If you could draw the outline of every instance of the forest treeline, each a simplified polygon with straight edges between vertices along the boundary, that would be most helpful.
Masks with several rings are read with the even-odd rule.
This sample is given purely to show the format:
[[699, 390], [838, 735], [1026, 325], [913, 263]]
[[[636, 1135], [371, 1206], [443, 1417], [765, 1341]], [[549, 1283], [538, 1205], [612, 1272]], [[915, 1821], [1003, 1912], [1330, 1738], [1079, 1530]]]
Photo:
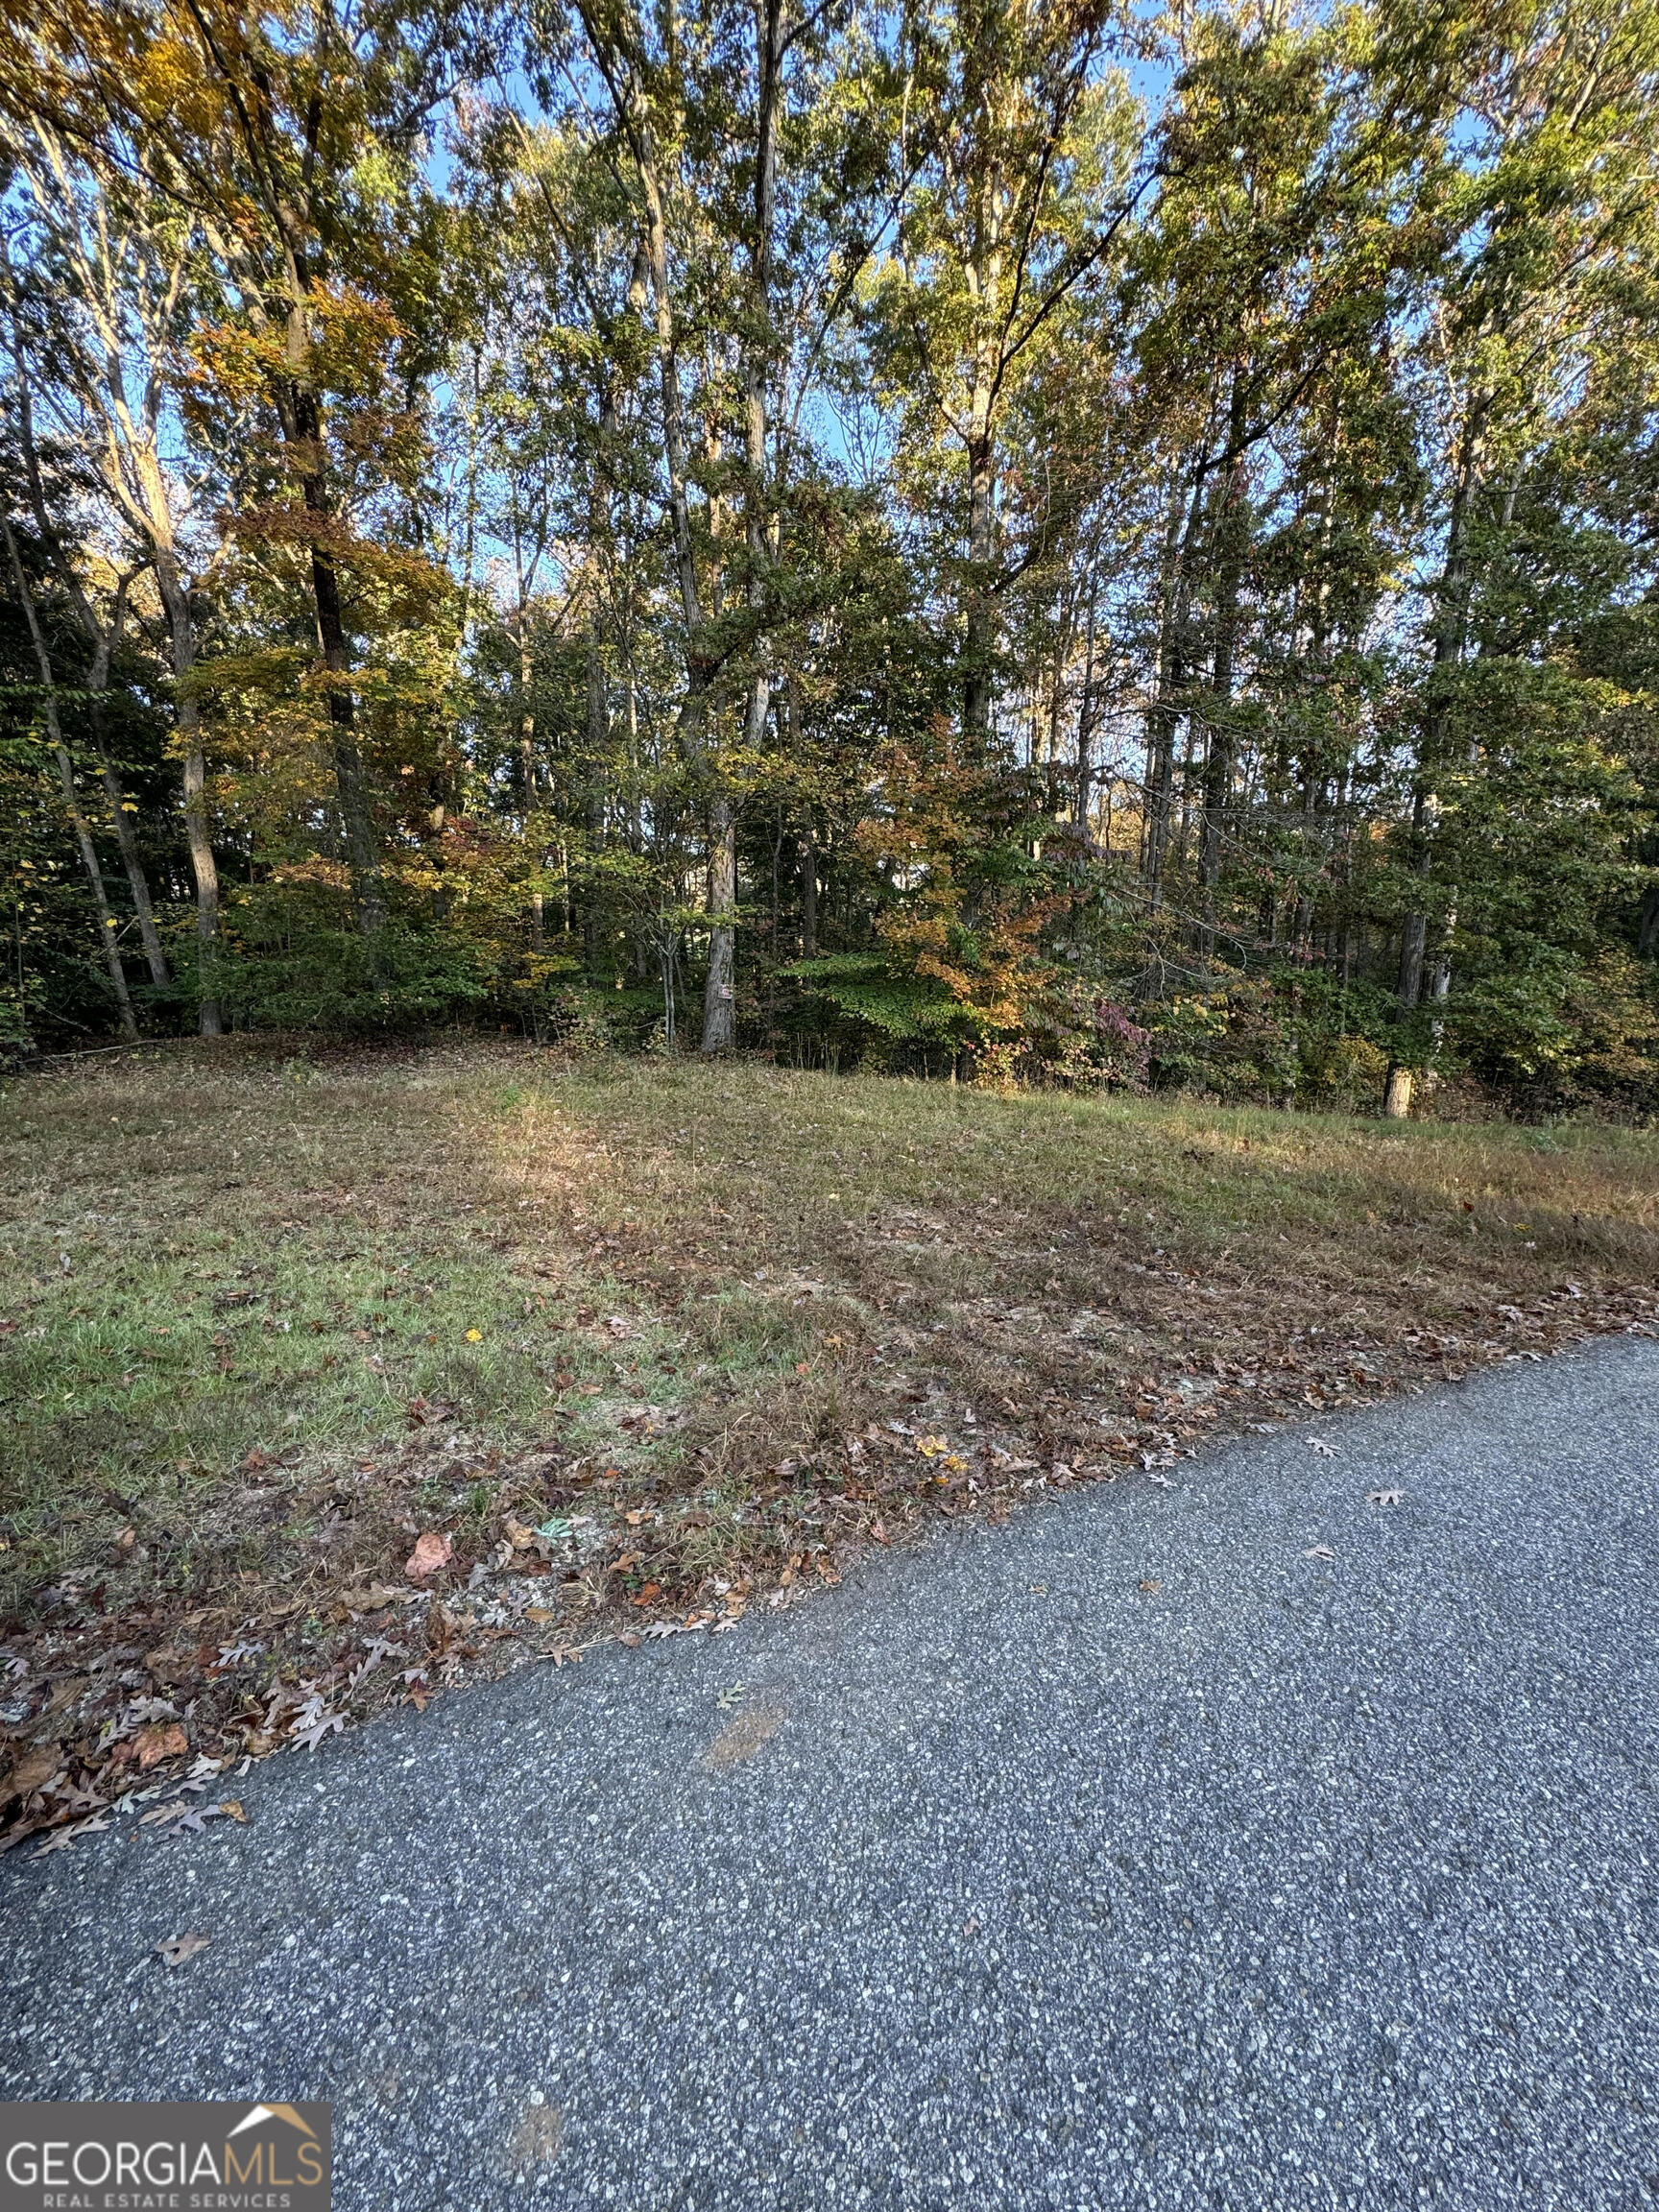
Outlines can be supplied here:
[[200, 1028], [405, 1029], [439, 1021], [687, 1050], [763, 1049], [786, 1059], [1407, 1109], [1427, 1085], [1460, 1083], [1519, 1111], [1659, 1112], [1659, 4], [1648, 0], [1400, 0], [1140, 9], [1106, 0], [0, 0], [0, 435], [4, 441], [0, 854], [8, 910], [0, 1035], [16, 1051]]

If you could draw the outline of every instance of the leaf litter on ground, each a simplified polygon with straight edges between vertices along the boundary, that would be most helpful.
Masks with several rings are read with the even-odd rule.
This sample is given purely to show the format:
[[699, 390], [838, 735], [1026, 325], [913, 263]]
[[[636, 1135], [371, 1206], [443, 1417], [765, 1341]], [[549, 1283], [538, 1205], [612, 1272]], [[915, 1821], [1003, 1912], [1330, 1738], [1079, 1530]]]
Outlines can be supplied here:
[[[477, 1272], [462, 1285], [484, 1351], [410, 1375], [395, 1429], [324, 1444], [239, 1445], [233, 1477], [215, 1476], [202, 1446], [179, 1457], [180, 1495], [205, 1499], [187, 1547], [169, 1529], [167, 1505], [109, 1478], [112, 1510], [32, 1590], [15, 1581], [17, 1520], [9, 1522], [14, 1613], [0, 1634], [0, 1839], [96, 1833], [106, 1806], [133, 1803], [132, 1784], [319, 1744], [383, 1707], [534, 1660], [571, 1663], [600, 1643], [733, 1632], [749, 1608], [834, 1584], [851, 1559], [963, 1511], [997, 1521], [1044, 1491], [1139, 1472], [1157, 1486], [1208, 1437], [1329, 1411], [1521, 1353], [1535, 1358], [1594, 1329], [1653, 1328], [1649, 1238], [1555, 1284], [1543, 1260], [1503, 1252], [1478, 1284], [1459, 1246], [1442, 1291], [1380, 1262], [1356, 1305], [1355, 1241], [1317, 1247], [1309, 1265], [1263, 1296], [1236, 1223], [1178, 1263], [1168, 1223], [1140, 1230], [1078, 1192], [1079, 1138], [1091, 1109], [1046, 1097], [1000, 1100], [859, 1080], [831, 1086], [766, 1070], [616, 1067], [599, 1078], [541, 1058], [528, 1101], [495, 1123], [470, 1106], [486, 1049], [394, 1054], [341, 1076], [349, 1126], [393, 1164], [415, 1211], [385, 1215], [409, 1251], [463, 1229], [530, 1286], [513, 1310], [563, 1283], [564, 1312], [515, 1429], [477, 1401], [476, 1362], [506, 1356], [518, 1325], [481, 1312]], [[1097, 1116], [1110, 1145], [1142, 1149], [1105, 1174], [1168, 1177], [1160, 1118], [1189, 1123], [1199, 1110], [1126, 1105]], [[203, 1081], [201, 1145], [259, 1107], [260, 1063], [252, 1050]], [[1209, 1122], [1258, 1130], [1228, 1209], [1243, 1204], [1268, 1146], [1310, 1153], [1325, 1141], [1317, 1124], [1219, 1112]], [[212, 1267], [242, 1363], [295, 1341], [260, 1334], [228, 1262]], [[444, 1141], [411, 1105], [411, 1074], [463, 1136], [464, 1185], [433, 1176]], [[659, 1134], [692, 1103], [727, 1144], [703, 1143], [695, 1169]], [[265, 1194], [276, 1240], [308, 1233], [275, 1169]], [[853, 1162], [925, 1199], [848, 1184]], [[838, 1187], [829, 1227], [813, 1209], [812, 1179]], [[217, 1216], [226, 1239], [247, 1235], [245, 1200]], [[292, 1398], [273, 1369], [268, 1404], [284, 1430]], [[351, 1212], [379, 1170], [340, 1177]], [[126, 1159], [87, 1157], [87, 1172], [120, 1177]], [[1497, 1288], [1496, 1267], [1526, 1270], [1526, 1287]], [[1052, 1191], [1031, 1177], [1057, 1142]], [[266, 1148], [278, 1161], [286, 1123], [272, 1122]], [[51, 1465], [85, 1465], [55, 1442]]]

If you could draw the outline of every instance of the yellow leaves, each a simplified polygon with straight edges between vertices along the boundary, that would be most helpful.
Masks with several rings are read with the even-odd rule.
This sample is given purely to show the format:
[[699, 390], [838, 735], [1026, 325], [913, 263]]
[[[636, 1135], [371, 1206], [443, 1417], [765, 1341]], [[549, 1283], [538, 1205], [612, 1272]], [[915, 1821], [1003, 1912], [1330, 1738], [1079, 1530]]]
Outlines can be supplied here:
[[283, 353], [279, 332], [256, 333], [244, 325], [205, 321], [198, 325], [192, 338], [187, 412], [196, 413], [215, 405], [244, 407], [255, 399], [268, 382], [282, 373]]
[[475, 1328], [469, 1328], [466, 1333], [466, 1340], [470, 1343], [478, 1343], [482, 1341], [482, 1332]]
[[341, 892], [349, 892], [351, 879], [349, 870], [344, 863], [328, 859], [321, 855], [311, 855], [301, 861], [277, 863], [271, 871], [272, 880], [286, 884], [314, 884]]
[[940, 1470], [937, 1479], [942, 1481], [948, 1478], [965, 1475], [968, 1470], [968, 1460], [953, 1450], [945, 1436], [931, 1434], [917, 1440], [916, 1451]]

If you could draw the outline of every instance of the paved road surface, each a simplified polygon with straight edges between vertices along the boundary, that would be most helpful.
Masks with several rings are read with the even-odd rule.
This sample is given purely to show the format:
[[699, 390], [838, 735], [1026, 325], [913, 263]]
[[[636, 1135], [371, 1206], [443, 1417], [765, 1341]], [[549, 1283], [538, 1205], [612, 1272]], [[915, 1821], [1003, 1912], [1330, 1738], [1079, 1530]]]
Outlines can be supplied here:
[[[996, 1532], [969, 1527], [725, 1637], [595, 1653], [581, 1670], [536, 1670], [258, 1769], [241, 1787], [252, 1825], [169, 1844], [90, 1839], [72, 1854], [0, 1865], [0, 2086], [13, 2096], [332, 2098], [339, 2205], [355, 2212], [486, 2212], [502, 2205], [775, 2208], [1382, 2208], [1648, 2207], [1659, 2201], [1659, 1345], [1624, 1339], [1431, 1396], [1217, 1452], [1164, 1492], [1141, 1478], [1050, 1502]], [[154, 1942], [190, 1927], [212, 1946], [174, 1974], [153, 1960]], [[1380, 1482], [1404, 1488], [1398, 1509], [1362, 1503]]]

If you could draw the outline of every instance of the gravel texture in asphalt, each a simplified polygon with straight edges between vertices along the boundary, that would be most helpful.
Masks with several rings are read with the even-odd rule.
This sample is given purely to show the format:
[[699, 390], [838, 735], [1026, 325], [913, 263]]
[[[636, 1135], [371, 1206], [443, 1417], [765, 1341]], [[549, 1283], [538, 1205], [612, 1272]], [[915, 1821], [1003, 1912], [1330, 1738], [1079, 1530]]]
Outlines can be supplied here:
[[[1043, 2208], [1635, 2208], [1659, 2203], [1659, 1345], [1625, 1338], [1403, 1403], [1257, 1437], [1181, 1467], [1164, 1489], [1142, 1474], [1044, 1502], [998, 1530], [964, 1525], [722, 1637], [689, 1636], [520, 1674], [270, 1763], [238, 1785], [250, 1824], [156, 1843], [125, 1822], [60, 1854], [1, 1865], [0, 2085], [10, 2098], [331, 2098], [338, 2205], [361, 2212], [489, 2212], [495, 2206]], [[188, 1930], [209, 1946], [171, 1972], [153, 1946]]]

